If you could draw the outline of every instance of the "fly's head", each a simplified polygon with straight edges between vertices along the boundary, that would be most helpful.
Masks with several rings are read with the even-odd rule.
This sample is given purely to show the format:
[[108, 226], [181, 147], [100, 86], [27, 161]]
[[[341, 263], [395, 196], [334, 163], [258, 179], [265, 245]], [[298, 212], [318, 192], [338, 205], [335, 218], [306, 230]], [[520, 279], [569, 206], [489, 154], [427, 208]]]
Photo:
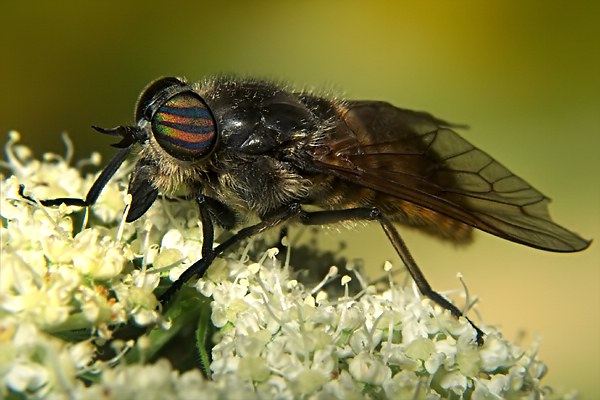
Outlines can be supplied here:
[[166, 155], [170, 156], [170, 161], [185, 165], [198, 163], [204, 161], [212, 152], [217, 144], [218, 134], [216, 123], [213, 114], [202, 97], [189, 86], [176, 78], [162, 78], [152, 83], [143, 91], [136, 106], [135, 117], [138, 129], [147, 133], [149, 144], [161, 159]]
[[202, 167], [209, 159], [218, 144], [219, 132], [212, 112], [202, 97], [183, 81], [168, 76], [151, 83], [142, 93], [138, 100], [135, 112], [136, 126], [121, 126], [110, 129], [94, 128], [102, 133], [121, 136], [122, 140], [113, 146], [124, 148], [130, 147], [136, 143], [140, 145], [139, 158], [131, 175], [128, 192], [132, 195], [132, 204], [127, 220], [132, 221], [138, 218], [147, 210], [157, 197], [158, 192], [169, 194], [174, 192], [183, 186], [198, 187], [201, 183]]

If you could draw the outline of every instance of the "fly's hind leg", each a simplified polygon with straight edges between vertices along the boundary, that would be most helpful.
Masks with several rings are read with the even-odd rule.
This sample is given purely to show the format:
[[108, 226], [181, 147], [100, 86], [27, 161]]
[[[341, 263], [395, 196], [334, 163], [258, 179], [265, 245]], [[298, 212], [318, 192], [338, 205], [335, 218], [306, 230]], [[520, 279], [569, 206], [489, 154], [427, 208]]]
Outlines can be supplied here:
[[358, 220], [374, 220], [379, 222], [391, 243], [407, 268], [421, 293], [445, 309], [449, 310], [455, 317], [465, 317], [467, 320], [477, 332], [477, 344], [482, 346], [484, 333], [467, 317], [453, 304], [437, 292], [433, 290], [413, 258], [406, 245], [391, 222], [376, 208], [352, 208], [354, 209], [307, 212], [303, 211], [300, 215], [301, 222], [306, 225], [321, 225], [345, 221]]

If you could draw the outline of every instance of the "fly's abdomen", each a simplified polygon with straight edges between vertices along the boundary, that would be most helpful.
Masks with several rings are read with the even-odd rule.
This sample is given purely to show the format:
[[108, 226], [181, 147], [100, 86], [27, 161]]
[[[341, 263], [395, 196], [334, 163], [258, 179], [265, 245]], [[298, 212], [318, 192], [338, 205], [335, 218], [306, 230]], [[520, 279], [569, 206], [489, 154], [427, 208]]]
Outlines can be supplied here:
[[408, 201], [379, 192], [364, 186], [355, 184], [339, 178], [323, 175], [313, 178], [312, 194], [310, 203], [325, 209], [335, 210], [344, 209], [376, 207], [394, 222], [415, 227], [423, 231], [445, 239], [450, 239], [458, 243], [467, 242], [472, 238], [472, 228], [461, 222], [437, 212]]

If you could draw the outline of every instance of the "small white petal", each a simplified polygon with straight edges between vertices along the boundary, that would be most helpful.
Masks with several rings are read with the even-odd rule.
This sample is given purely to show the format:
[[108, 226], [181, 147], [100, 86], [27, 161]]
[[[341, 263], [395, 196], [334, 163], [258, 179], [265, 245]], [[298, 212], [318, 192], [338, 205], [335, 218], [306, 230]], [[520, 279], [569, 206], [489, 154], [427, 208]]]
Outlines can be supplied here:
[[369, 353], [363, 352], [352, 359], [349, 365], [349, 371], [355, 379], [366, 384], [377, 385], [382, 385], [385, 381], [391, 377], [391, 371], [387, 365], [379, 358]]
[[49, 377], [48, 371], [40, 365], [27, 362], [18, 362], [10, 368], [4, 379], [7, 386], [18, 393], [34, 392], [38, 390], [48, 383]]

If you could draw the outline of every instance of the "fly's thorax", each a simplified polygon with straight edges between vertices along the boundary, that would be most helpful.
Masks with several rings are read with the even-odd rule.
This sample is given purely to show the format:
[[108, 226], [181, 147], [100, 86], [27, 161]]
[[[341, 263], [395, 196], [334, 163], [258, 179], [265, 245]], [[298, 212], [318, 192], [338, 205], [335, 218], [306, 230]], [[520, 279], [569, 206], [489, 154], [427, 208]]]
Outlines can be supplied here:
[[311, 181], [300, 175], [299, 171], [289, 164], [268, 155], [241, 155], [235, 152], [224, 150], [221, 153], [217, 152], [215, 157], [208, 166], [204, 189], [214, 193], [217, 200], [242, 213], [254, 214], [262, 218], [277, 210], [294, 202], [302, 202], [309, 192]]

